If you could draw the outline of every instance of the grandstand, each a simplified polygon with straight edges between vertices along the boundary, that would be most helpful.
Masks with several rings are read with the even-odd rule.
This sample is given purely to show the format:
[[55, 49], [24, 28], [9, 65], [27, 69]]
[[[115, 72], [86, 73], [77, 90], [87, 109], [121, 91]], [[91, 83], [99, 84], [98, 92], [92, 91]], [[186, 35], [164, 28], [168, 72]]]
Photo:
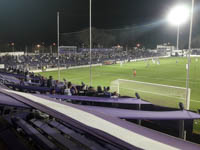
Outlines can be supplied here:
[[[20, 69], [35, 70], [41, 69], [45, 66], [47, 68], [57, 68], [58, 60], [58, 58], [57, 53], [45, 53], [39, 54], [31, 53], [27, 55], [19, 55], [15, 56], [11, 55], [0, 56], [0, 64], [5, 64], [5, 68], [7, 68], [11, 67], [16, 69]], [[134, 53], [128, 53], [124, 51], [117, 51], [117, 53], [115, 49], [98, 48], [91, 51], [93, 51], [92, 56], [92, 60], [93, 64], [101, 63], [105, 61], [113, 60], [115, 61], [124, 60], [128, 60], [136, 58], [146, 57], [150, 57], [153, 56], [153, 53], [146, 51], [135, 50]], [[68, 48], [61, 46], [60, 64], [61, 66], [66, 68], [72, 66], [88, 65], [89, 58], [89, 54], [88, 53], [89, 49], [84, 49], [80, 48], [79, 50], [75, 50], [77, 52], [74, 52], [74, 48], [72, 50]]]

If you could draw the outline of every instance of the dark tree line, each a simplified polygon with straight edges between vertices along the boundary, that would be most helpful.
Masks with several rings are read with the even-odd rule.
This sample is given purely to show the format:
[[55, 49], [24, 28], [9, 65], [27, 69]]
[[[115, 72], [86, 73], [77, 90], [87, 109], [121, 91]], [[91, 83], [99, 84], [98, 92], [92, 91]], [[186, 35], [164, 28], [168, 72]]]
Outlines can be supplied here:
[[[152, 24], [150, 25], [146, 25], [129, 27], [121, 29], [104, 30], [102, 29], [92, 28], [92, 47], [96, 48], [99, 47], [109, 48], [113, 46], [120, 45], [126, 47], [134, 47], [139, 43], [142, 47], [149, 48], [156, 48], [157, 44], [170, 43], [175, 46], [176, 46], [177, 29], [176, 27], [169, 27], [169, 25], [155, 26], [157, 25]], [[71, 33], [65, 33], [61, 34], [61, 41], [62, 45], [74, 45], [80, 47], [85, 47], [85, 48], [89, 47], [89, 29], [86, 29], [79, 32]], [[188, 41], [189, 33], [188, 26], [187, 26], [180, 28], [180, 38], [179, 47], [182, 49], [187, 49], [188, 47]], [[192, 47], [196, 48], [200, 46], [200, 33], [196, 32], [198, 33], [193, 34], [192, 41]]]
[[[136, 43], [140, 42], [139, 39], [139, 37], [143, 35], [143, 33], [139, 31], [133, 30], [130, 31], [129, 29], [121, 30], [107, 30], [92, 28], [92, 47], [96, 48], [98, 47], [105, 48], [109, 48], [116, 45], [120, 45], [128, 47], [132, 47], [136, 45]], [[75, 45], [81, 47], [89, 47], [89, 29], [86, 29], [79, 32], [71, 33], [67, 33], [61, 34], [61, 41], [62, 45]]]
[[[73, 45], [81, 47], [85, 47], [85, 48], [89, 47], [89, 29], [86, 29], [79, 32], [63, 34], [61, 34], [61, 41], [62, 45]], [[92, 28], [92, 46], [95, 47], [110, 47], [114, 45], [115, 43], [115, 37], [111, 34], [110, 34], [104, 30], [99, 30], [95, 28]]]
[[[113, 46], [120, 45], [124, 47], [129, 48], [135, 47], [139, 43], [142, 47], [155, 49], [158, 44], [169, 43], [172, 45], [176, 46], [177, 28], [175, 27], [171, 27], [167, 24], [158, 25], [152, 24], [148, 24], [146, 25], [131, 26], [121, 29], [114, 29], [108, 30], [102, 29], [92, 28], [92, 48], [110, 48]], [[69, 46], [75, 46], [87, 48], [89, 47], [89, 29], [85, 29], [80, 31], [71, 33], [60, 33], [60, 45]], [[50, 50], [55, 51], [57, 45], [52, 45], [53, 42], [44, 42], [46, 44], [42, 44], [43, 42], [28, 42], [22, 41], [20, 42], [14, 41], [14, 50], [17, 51], [25, 51], [27, 47], [27, 52], [31, 52], [37, 49], [36, 45], [39, 44], [41, 45], [40, 50], [44, 52], [49, 52]], [[180, 31], [180, 38], [179, 45], [180, 49], [188, 49], [189, 25], [184, 25], [186, 26], [181, 26]], [[193, 30], [192, 41], [192, 48], [200, 48], [200, 31], [198, 26], [196, 25]], [[13, 47], [11, 44], [12, 41], [0, 41], [0, 52], [7, 51], [13, 51]], [[56, 43], [56, 40], [53, 41]]]

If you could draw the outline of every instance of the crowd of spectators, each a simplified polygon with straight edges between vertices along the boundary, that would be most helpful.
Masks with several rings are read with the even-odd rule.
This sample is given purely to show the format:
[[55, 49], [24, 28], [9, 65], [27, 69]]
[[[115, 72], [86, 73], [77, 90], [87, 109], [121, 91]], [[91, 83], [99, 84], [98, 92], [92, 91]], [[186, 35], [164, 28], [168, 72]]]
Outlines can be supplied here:
[[[114, 97], [114, 98], [118, 97], [118, 94], [115, 92], [110, 92], [110, 87], [104, 87], [98, 86], [97, 88], [90, 86], [89, 86], [82, 82], [81, 85], [77, 85], [73, 84], [65, 79], [63, 79], [63, 81], [54, 80], [52, 76], [47, 77], [49, 78], [39, 75], [41, 74], [35, 74], [27, 71], [23, 71], [18, 69], [15, 69], [10, 67], [2, 72], [7, 73], [13, 75], [17, 75], [17, 77], [20, 81], [19, 83], [15, 83], [21, 86], [21, 89], [26, 89], [25, 86], [28, 86], [32, 88], [34, 92], [34, 89], [38, 89], [39, 86], [40, 88], [41, 89], [35, 91], [40, 92], [40, 94], [59, 94], [71, 96], [72, 95], [86, 96], [105, 97]], [[49, 89], [48, 92], [44, 92], [44, 90], [42, 90], [42, 88]], [[1, 71], [0, 73], [1, 75]]]
[[[4, 56], [0, 56], [0, 64], [5, 64], [6, 67], [11, 67], [21, 69], [35, 70], [39, 69], [43, 69], [43, 67], [48, 68], [54, 68], [58, 67], [58, 55], [55, 53], [42, 53], [40, 54], [30, 54], [18, 56], [14, 56], [8, 55]], [[92, 64], [103, 63], [104, 61], [113, 60], [118, 61], [123, 60], [127, 60], [139, 58], [143, 58], [155, 56], [156, 55], [146, 50], [138, 49], [134, 50], [120, 51], [116, 49], [112, 49], [114, 50], [104, 51], [96, 51], [92, 52]], [[88, 65], [90, 60], [89, 52], [87, 51], [81, 51], [83, 52], [78, 52], [66, 53], [59, 56], [59, 60], [61, 68], [62, 67], [68, 67], [73, 66]]]

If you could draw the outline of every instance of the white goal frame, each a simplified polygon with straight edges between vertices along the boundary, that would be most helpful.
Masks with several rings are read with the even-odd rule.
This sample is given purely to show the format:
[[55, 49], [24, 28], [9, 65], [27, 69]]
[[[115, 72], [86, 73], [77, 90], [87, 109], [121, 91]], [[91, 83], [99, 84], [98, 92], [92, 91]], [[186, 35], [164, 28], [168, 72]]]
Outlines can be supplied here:
[[[131, 83], [131, 82], [133, 83], [137, 83], [145, 85], [149, 85], [163, 87], [171, 88], [174, 89], [172, 88], [176, 89], [180, 89], [185, 90], [185, 92], [187, 91], [186, 88], [182, 87], [168, 85], [153, 83], [139, 81], [131, 80], [122, 79], [118, 79], [111, 82], [111, 88], [114, 87], [117, 88], [117, 91], [116, 91], [119, 95], [120, 93], [120, 81], [123, 81]], [[190, 96], [191, 90], [189, 87], [188, 91], [188, 95], [187, 94], [184, 95], [187, 95], [183, 98], [185, 101], [186, 109], [189, 110], [190, 106]], [[116, 85], [117, 86], [113, 86], [112, 83], [113, 82], [117, 82], [115, 83]], [[146, 93], [148, 93], [147, 90]], [[163, 95], [161, 94], [160, 94], [161, 96]], [[149, 93], [151, 93], [150, 91]]]

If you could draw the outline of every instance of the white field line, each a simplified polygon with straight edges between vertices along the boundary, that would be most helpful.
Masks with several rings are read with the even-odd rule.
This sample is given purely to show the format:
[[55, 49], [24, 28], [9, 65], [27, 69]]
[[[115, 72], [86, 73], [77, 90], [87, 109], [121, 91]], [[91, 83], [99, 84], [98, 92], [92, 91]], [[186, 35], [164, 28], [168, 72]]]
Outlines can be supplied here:
[[191, 99], [189, 100], [196, 103], [200, 103], [200, 100], [197, 100]]
[[123, 88], [121, 89], [125, 89], [133, 91], [137, 91], [141, 92], [146, 93], [157, 95], [168, 97], [182, 99], [180, 100], [185, 100], [185, 98], [183, 98], [175, 96], [171, 96], [167, 95], [154, 92], [152, 92], [141, 90], [136, 89], [132, 88]]
[[[104, 73], [106, 72], [102, 73], [102, 71], [99, 75], [99, 73], [94, 75], [93, 73], [93, 77], [97, 77], [102, 75], [103, 74], [107, 75], [118, 76], [118, 75], [111, 73]], [[80, 77], [78, 78], [67, 78], [68, 81], [72, 81], [77, 80], [86, 79], [89, 77]], [[161, 79], [165, 81], [171, 81], [180, 82], [184, 82], [186, 81], [173, 80], [169, 80], [162, 78], [149, 78], [152, 79]], [[196, 103], [200, 103], [200, 100], [189, 99], [191, 100], [191, 101]], [[148, 78], [150, 77], [142, 76], [136, 76], [139, 77]], [[193, 84], [194, 83], [195, 83], [197, 82], [193, 82]], [[192, 83], [192, 82], [192, 81], [189, 82]], [[178, 78], [181, 79], [183, 78]]]
[[[152, 78], [150, 77], [150, 79], [162, 79], [162, 80], [166, 80], [167, 81], [185, 82], [185, 81], [180, 81], [180, 80], [186, 80], [186, 78], [175, 78], [178, 79], [178, 80], [167, 80], [163, 78]], [[190, 79], [190, 81], [192, 83], [192, 82], [195, 83], [199, 81], [200, 82], [200, 79], [195, 79], [195, 81], [191, 81], [192, 79]], [[118, 66], [108, 66], [112, 68], [112, 67], [114, 68], [117, 67], [117, 68], [120, 68]], [[130, 68], [131, 71], [133, 69], [133, 67], [125, 67], [125, 68]], [[139, 76], [137, 75], [137, 77], [146, 77], [146, 78], [149, 78], [149, 77], [146, 77], [146, 76]], [[179, 80], [179, 79], [181, 79]], [[123, 68], [122, 68], [123, 69]]]
[[[147, 77], [147, 76], [137, 76], [137, 77], [141, 77], [141, 78], [149, 78], [149, 79], [154, 79], [154, 80], [157, 79], [157, 80], [164, 80], [164, 81], [186, 82], [186, 81], [181, 81], [181, 80], [187, 80], [182, 78], [177, 78], [178, 80], [175, 80], [175, 79], [165, 79], [165, 78], [152, 78], [152, 77]], [[193, 84], [198, 84], [198, 82], [200, 82], [200, 80], [196, 79], [197, 81], [189, 81], [190, 83], [193, 83]], [[179, 80], [179, 79], [181, 79]]]
[[[135, 90], [148, 93], [153, 94], [155, 94], [168, 97], [177, 98], [174, 96], [168, 96], [163, 94], [159, 94], [151, 92], [139, 90], [138, 89], [134, 89], [130, 88], [132, 89], [128, 88], [124, 88], [122, 89], [126, 89], [134, 91]], [[191, 102], [200, 103], [200, 100], [198, 100], [190, 99]], [[185, 100], [185, 98], [182, 98], [176, 97], [180, 99]], [[112, 87], [116, 87], [116, 88], [119, 86], [110, 86]]]
[[[180, 82], [184, 82], [186, 81], [175, 80], [171, 80], [163, 78], [153, 78], [145, 76], [138, 76], [137, 74], [136, 78], [139, 77], [152, 79], [157, 80], [170, 81]], [[99, 72], [101, 73], [97, 72], [95, 73], [99, 75], [98, 76], [102, 75], [106, 75], [119, 76], [118, 74], [111, 73]], [[195, 82], [191, 81], [189, 82], [192, 83], [198, 83], [194, 81]], [[93, 76], [95, 76], [94, 74]], [[131, 76], [132, 78], [132, 75]]]
[[[147, 78], [155, 80], [171, 81], [175, 82], [178, 82], [182, 83], [187, 81], [180, 81], [183, 80], [187, 80], [183, 78], [175, 78], [178, 80], [172, 79], [160, 78], [156, 78], [144, 76], [138, 76], [137, 74], [137, 77], [142, 78]], [[97, 77], [102, 75], [106, 75], [119, 76], [119, 74], [112, 73], [106, 72], [97, 71], [92, 73], [93, 75], [93, 76]], [[194, 79], [197, 81], [192, 81], [192, 80], [191, 78], [189, 82], [192, 84], [199, 84], [196, 82], [200, 82], [200, 80], [198, 79]], [[79, 78], [70, 78], [72, 79], [68, 78], [68, 80], [73, 80], [71, 81], [78, 79], [76, 80], [88, 78], [86, 77], [83, 77]], [[129, 74], [127, 74], [129, 77], [132, 77], [132, 73], [131, 76]], [[111, 66], [114, 67], [118, 67], [116, 66]], [[109, 67], [111, 67], [110, 65]]]
[[[147, 78], [156, 80], [171, 81], [175, 82], [173, 81], [178, 82], [187, 82], [185, 81], [180, 81], [184, 79], [182, 78], [177, 78], [181, 80], [166, 79], [164, 78], [155, 78], [144, 76], [138, 76], [137, 74], [136, 78], [139, 77], [143, 78]], [[98, 76], [102, 75], [106, 75], [119, 76], [118, 74], [110, 73], [106, 72], [102, 72], [98, 71], [100, 72], [93, 72], [93, 73], [94, 74], [94, 73], [97, 74], [98, 74]], [[190, 81], [190, 83], [195, 84], [197, 84], [197, 81]], [[128, 73], [127, 75], [130, 77]], [[199, 81], [200, 81], [200, 80], [196, 79]], [[131, 76], [132, 78], [132, 73]], [[95, 75], [92, 75], [94, 76], [95, 76]]]
[[[71, 81], [83, 79], [87, 79], [89, 77], [82, 77], [80, 78], [72, 78], [70, 79], [68, 78], [69, 81]], [[196, 103], [200, 103], [200, 100], [189, 99], [191, 100], [191, 101]], [[97, 75], [93, 75], [94, 78], [94, 76], [97, 77], [102, 75], [100, 74], [95, 74]]]
[[154, 83], [145, 82], [133, 80], [119, 79], [116, 80], [119, 81], [123, 81], [135, 83], [140, 83], [146, 85], [150, 85], [164, 87], [174, 88], [178, 89], [182, 89], [186, 90], [186, 88], [174, 86], [160, 84]]

